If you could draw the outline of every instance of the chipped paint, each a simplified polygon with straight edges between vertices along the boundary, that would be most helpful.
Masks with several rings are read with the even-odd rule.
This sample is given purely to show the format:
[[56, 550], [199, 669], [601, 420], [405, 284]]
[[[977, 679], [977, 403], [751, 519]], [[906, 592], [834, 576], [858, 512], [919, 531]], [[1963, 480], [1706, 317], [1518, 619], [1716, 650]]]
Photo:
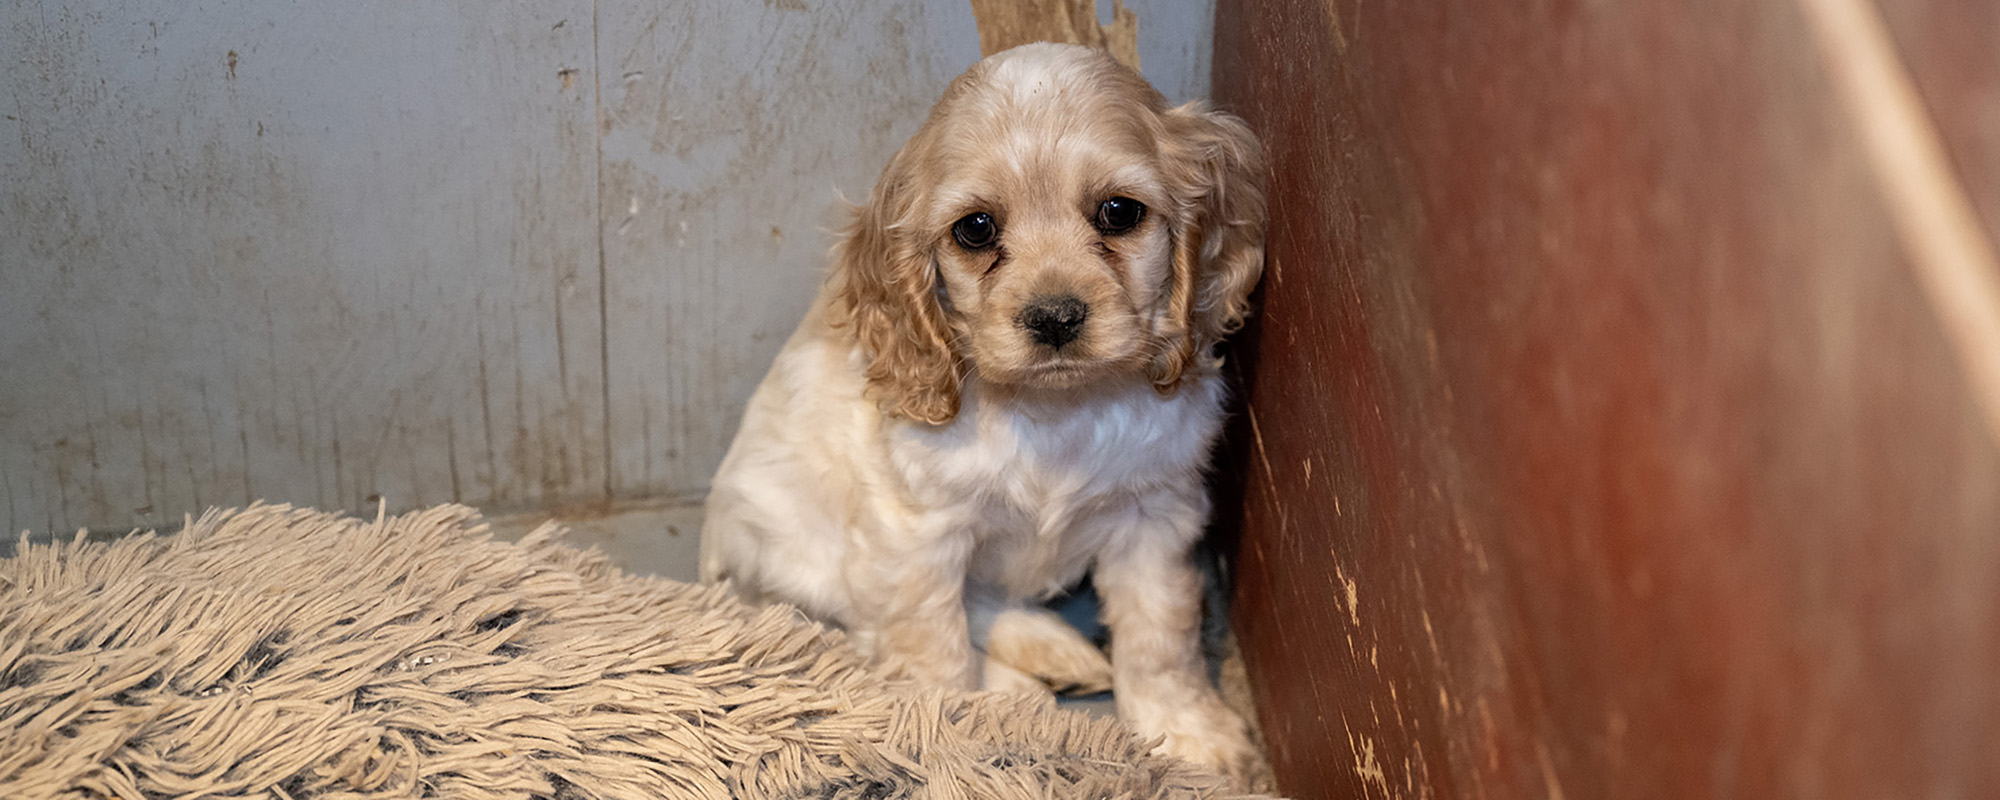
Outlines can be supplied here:
[[1347, 577], [1336, 562], [1336, 578], [1343, 590], [1346, 603], [1352, 625], [1359, 627], [1360, 623], [1358, 612], [1358, 586], [1357, 582]]
[[[1349, 49], [1349, 43], [1343, 30], [1342, 17], [1339, 8], [1339, 0], [1324, 0], [1327, 22], [1327, 28], [1332, 37], [1336, 53], [1343, 54]], [[1357, 0], [1355, 11], [1359, 12], [1359, 4]]]
[[1354, 769], [1355, 775], [1365, 783], [1378, 786], [1386, 795], [1390, 790], [1387, 774], [1377, 758], [1375, 742], [1366, 735], [1358, 737], [1358, 745], [1352, 737], [1349, 744], [1354, 745], [1355, 758]]

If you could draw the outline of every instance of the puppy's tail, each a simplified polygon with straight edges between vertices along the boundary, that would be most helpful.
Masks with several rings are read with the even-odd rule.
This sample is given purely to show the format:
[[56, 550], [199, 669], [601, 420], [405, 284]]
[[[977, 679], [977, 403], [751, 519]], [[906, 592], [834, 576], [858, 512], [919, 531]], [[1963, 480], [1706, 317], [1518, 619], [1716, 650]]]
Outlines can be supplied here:
[[1112, 666], [1102, 651], [1056, 614], [1046, 609], [1010, 607], [998, 611], [987, 633], [988, 689], [1003, 690], [1018, 687], [1020, 675], [1027, 676], [1060, 693], [1088, 694], [1111, 690], [1113, 674]]

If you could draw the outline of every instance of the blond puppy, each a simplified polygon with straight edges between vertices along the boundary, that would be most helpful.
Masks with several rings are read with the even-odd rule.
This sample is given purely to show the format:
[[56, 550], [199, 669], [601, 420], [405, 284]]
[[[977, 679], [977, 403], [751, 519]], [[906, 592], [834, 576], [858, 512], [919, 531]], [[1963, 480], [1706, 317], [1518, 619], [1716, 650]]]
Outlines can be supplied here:
[[[1241, 324], [1262, 269], [1265, 220], [1261, 148], [1240, 120], [1195, 104], [1171, 108], [1140, 76], [1096, 50], [1037, 43], [989, 57], [952, 82], [916, 135], [893, 158], [845, 234], [822, 292], [754, 395], [709, 497], [701, 566], [705, 581], [728, 580], [751, 599], [787, 602], [850, 630], [855, 642], [880, 663], [942, 686], [1037, 691], [1115, 686], [1118, 714], [1141, 734], [1164, 737], [1163, 750], [1240, 775], [1257, 758], [1243, 726], [1208, 682], [1199, 643], [1201, 581], [1189, 554], [1210, 513], [1201, 473], [1221, 423], [1224, 389], [1212, 347]], [[1036, 603], [1081, 581], [1092, 576], [1112, 636], [1109, 657]]]

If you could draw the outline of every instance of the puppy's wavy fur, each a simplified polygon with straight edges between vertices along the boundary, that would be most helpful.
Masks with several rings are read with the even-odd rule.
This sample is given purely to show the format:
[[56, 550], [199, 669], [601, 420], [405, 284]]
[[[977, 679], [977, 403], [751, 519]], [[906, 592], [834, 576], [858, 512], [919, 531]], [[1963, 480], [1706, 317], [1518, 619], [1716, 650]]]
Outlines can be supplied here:
[[[703, 578], [729, 581], [750, 598], [785, 601], [850, 629], [857, 644], [881, 662], [943, 685], [1036, 691], [1115, 686], [1119, 713], [1142, 734], [1164, 737], [1164, 750], [1240, 774], [1255, 763], [1243, 726], [1208, 684], [1199, 648], [1200, 581], [1188, 555], [1210, 512], [1200, 473], [1220, 423], [1223, 390], [1213, 346], [1241, 325], [1262, 270], [1265, 216], [1261, 148], [1242, 122], [1197, 103], [1171, 108], [1140, 76], [1093, 49], [1037, 43], [994, 55], [953, 81], [915, 136], [895, 155], [845, 231], [822, 293], [756, 392], [710, 494], [703, 546]], [[1111, 659], [1036, 604], [1091, 574], [1112, 632]], [[955, 223], [978, 213], [994, 221], [994, 242], [975, 247], [954, 234]], [[1146, 208], [1130, 229], [1107, 225], [1103, 204], [1114, 199]], [[1033, 321], [1058, 301], [1073, 310], [1060, 337]]]

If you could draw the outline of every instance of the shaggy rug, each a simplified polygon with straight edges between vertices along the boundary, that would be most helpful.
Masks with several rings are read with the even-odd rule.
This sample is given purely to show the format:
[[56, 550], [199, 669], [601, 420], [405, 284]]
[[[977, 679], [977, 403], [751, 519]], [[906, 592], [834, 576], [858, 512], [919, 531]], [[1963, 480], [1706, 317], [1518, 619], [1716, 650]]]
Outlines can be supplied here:
[[208, 513], [175, 535], [23, 546], [14, 558], [0, 561], [0, 798], [538, 798], [1183, 798], [1231, 796], [1218, 778], [1176, 760], [1155, 756], [1116, 721], [1065, 712], [1022, 696], [922, 691], [869, 670], [840, 636], [783, 608], [752, 609], [718, 589], [621, 574], [600, 555], [563, 546], [549, 525], [516, 544], [493, 541], [475, 511], [457, 505], [369, 521], [288, 506]]

